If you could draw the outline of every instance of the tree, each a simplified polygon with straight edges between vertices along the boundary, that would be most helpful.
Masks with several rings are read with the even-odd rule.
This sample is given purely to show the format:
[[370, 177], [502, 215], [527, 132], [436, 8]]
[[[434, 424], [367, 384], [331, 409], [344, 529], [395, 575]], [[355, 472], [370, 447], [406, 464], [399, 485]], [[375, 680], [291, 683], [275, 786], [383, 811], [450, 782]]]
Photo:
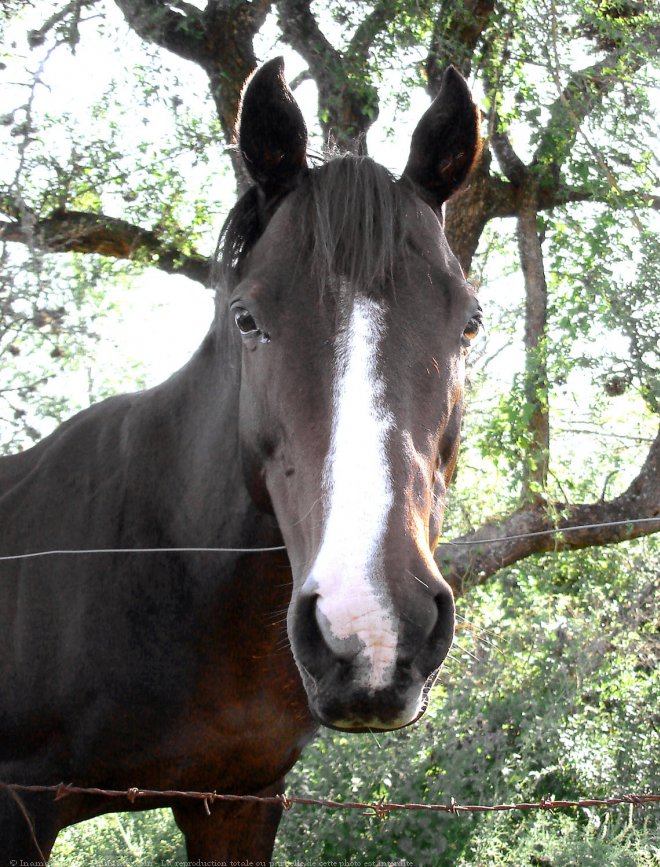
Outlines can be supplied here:
[[[209, 146], [216, 136], [224, 137], [238, 189], [246, 187], [246, 175], [231, 145], [242, 84], [257, 63], [257, 40], [283, 43], [303, 57], [306, 68], [294, 84], [311, 78], [318, 91], [318, 119], [323, 138], [367, 152], [367, 134], [387, 101], [383, 96], [396, 80], [399, 112], [405, 109], [408, 91], [421, 85], [433, 97], [447, 63], [456, 64], [481, 95], [486, 143], [468, 186], [447, 205], [445, 231], [465, 271], [487, 284], [492, 263], [515, 254], [500, 237], [507, 223], [515, 223], [515, 249], [524, 284], [524, 360], [505, 393], [485, 401], [486, 421], [479, 424], [480, 459], [494, 466], [505, 461], [507, 478], [498, 514], [490, 519], [473, 510], [467, 528], [454, 520], [458, 537], [438, 548], [437, 561], [458, 593], [466, 582], [486, 581], [501, 568], [538, 552], [609, 544], [660, 530], [660, 435], [656, 435], [633, 476], [612, 463], [604, 472], [601, 496], [581, 501], [585, 490], [563, 465], [559, 438], [552, 432], [565, 382], [582, 371], [590, 372], [590, 386], [621, 397], [644, 422], [639, 441], [649, 437], [651, 417], [658, 412], [657, 309], [658, 246], [653, 232], [658, 208], [650, 99], [658, 74], [651, 61], [660, 41], [660, 15], [634, 0], [502, 0], [416, 0], [343, 0], [326, 9], [305, 0], [211, 0], [199, 4], [169, 0], [114, 0], [130, 29], [141, 38], [143, 56], [132, 72], [146, 108], [168, 100], [170, 133], [158, 152], [144, 140], [137, 141], [137, 160], [130, 167], [110, 94], [98, 108], [102, 129], [92, 141], [77, 140], [73, 129], [67, 154], [43, 146], [62, 119], [36, 116], [35, 94], [56, 50], [76, 51], [95, 28], [107, 37], [116, 9], [97, 0], [55, 1], [26, 36], [34, 57], [42, 58], [21, 106], [2, 119], [16, 147], [16, 172], [1, 188], [0, 240], [29, 249], [31, 262], [53, 263], [58, 254], [101, 257], [208, 281], [210, 258], [200, 251], [210, 210], [204, 194], [189, 196], [184, 171], [209, 166]], [[176, 86], [176, 75], [164, 68], [173, 54], [202, 72], [216, 117], [199, 120], [185, 110], [189, 95]], [[17, 352], [13, 335], [21, 316], [14, 288], [2, 287], [4, 354]], [[68, 303], [54, 309], [37, 301], [37, 276], [30, 321], [59, 316], [60, 331], [69, 320]], [[21, 23], [24, 7], [8, 5], [4, 25]], [[604, 417], [602, 395], [596, 396], [591, 429]], [[626, 479], [608, 496], [611, 475]], [[10, 269], [17, 264], [14, 251], [3, 260]], [[494, 367], [481, 362], [475, 380]], [[590, 344], [589, 351], [575, 351], [577, 342]]]

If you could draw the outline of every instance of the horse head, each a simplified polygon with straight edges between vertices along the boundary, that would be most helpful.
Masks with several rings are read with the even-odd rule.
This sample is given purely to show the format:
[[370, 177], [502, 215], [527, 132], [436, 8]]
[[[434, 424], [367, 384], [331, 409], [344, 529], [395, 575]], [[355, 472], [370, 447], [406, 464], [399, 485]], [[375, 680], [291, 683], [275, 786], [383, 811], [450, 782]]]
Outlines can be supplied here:
[[287, 620], [289, 641], [315, 718], [322, 724], [343, 730], [390, 729], [409, 724], [423, 713], [430, 684], [451, 646], [454, 632], [453, 595], [432, 558], [458, 450], [467, 348], [480, 327], [480, 305], [447, 244], [442, 225], [442, 203], [464, 182], [479, 148], [478, 114], [463, 79], [452, 67], [446, 72], [441, 91], [415, 129], [406, 170], [399, 180], [369, 158], [344, 155], [309, 169], [306, 161], [307, 132], [300, 110], [286, 84], [280, 58], [260, 67], [244, 91], [238, 142], [254, 186], [237, 204], [223, 231], [220, 252], [226, 278], [219, 299], [240, 349], [240, 447], [245, 482], [256, 504], [274, 513], [287, 547], [294, 579]]

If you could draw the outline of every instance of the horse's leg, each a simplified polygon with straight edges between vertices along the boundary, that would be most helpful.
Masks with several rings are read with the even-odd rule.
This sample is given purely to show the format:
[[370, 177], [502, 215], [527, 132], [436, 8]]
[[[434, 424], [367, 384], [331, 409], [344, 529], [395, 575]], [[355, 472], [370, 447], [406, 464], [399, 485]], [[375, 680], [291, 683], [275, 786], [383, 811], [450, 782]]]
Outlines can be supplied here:
[[[228, 864], [232, 861], [252, 861], [256, 867], [270, 863], [276, 833], [282, 812], [282, 806], [278, 804], [265, 804], [245, 802], [215, 802], [210, 808], [210, 817], [200, 801], [176, 805], [173, 809], [175, 819], [185, 838], [189, 861], [206, 860]], [[262, 797], [274, 796], [284, 791], [284, 779], [258, 793]]]
[[55, 816], [52, 794], [37, 795], [29, 793], [20, 793], [3, 787], [0, 791], [0, 867], [13, 867], [24, 862], [36, 865], [46, 863], [59, 830]]

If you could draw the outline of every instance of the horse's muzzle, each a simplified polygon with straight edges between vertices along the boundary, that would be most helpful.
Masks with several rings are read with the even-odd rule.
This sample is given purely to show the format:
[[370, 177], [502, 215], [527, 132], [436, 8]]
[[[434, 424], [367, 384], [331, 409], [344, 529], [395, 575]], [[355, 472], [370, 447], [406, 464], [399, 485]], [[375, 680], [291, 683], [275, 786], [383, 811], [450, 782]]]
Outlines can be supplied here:
[[289, 622], [291, 643], [308, 697], [311, 712], [318, 722], [328, 727], [346, 731], [387, 730], [397, 729], [415, 722], [425, 712], [430, 687], [451, 646], [454, 632], [454, 605], [451, 590], [443, 583], [434, 595], [417, 593], [397, 612], [395, 633], [388, 627], [379, 632], [377, 621], [364, 628], [360, 617], [351, 618], [355, 625], [354, 631], [336, 636], [322, 611], [319, 596], [314, 593], [300, 593], [294, 603]]

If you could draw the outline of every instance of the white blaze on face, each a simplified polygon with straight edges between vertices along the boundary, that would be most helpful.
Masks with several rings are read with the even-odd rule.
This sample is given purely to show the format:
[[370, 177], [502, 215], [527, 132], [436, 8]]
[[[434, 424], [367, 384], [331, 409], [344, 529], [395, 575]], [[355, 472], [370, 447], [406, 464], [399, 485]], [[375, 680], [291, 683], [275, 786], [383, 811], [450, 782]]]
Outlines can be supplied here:
[[358, 653], [355, 662], [365, 688], [374, 690], [388, 685], [396, 658], [397, 624], [391, 601], [383, 582], [380, 551], [393, 501], [393, 490], [386, 452], [387, 437], [394, 420], [384, 404], [385, 386], [377, 370], [379, 345], [384, 335], [383, 308], [374, 300], [356, 297], [347, 330], [337, 339], [332, 439], [324, 470], [324, 491], [326, 499], [326, 515], [323, 541], [309, 576], [318, 594], [317, 615], [325, 640], [335, 653]]

